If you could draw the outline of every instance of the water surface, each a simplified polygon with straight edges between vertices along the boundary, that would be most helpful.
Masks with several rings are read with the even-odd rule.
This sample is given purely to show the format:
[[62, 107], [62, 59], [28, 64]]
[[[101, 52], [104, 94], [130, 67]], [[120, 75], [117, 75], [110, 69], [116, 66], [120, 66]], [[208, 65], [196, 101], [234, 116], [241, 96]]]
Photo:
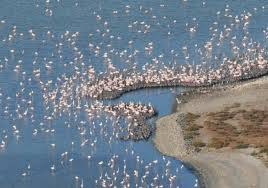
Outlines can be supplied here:
[[[0, 8], [0, 62], [1, 67], [0, 78], [0, 116], [0, 137], [7, 145], [0, 150], [0, 187], [41, 187], [81, 187], [82, 180], [85, 187], [100, 187], [104, 177], [111, 177], [114, 171], [118, 171], [113, 186], [121, 187], [126, 174], [130, 175], [130, 186], [142, 185], [140, 177], [144, 175], [146, 165], [149, 169], [149, 174], [146, 181], [148, 187], [152, 183], [166, 187], [170, 185], [168, 177], [177, 176], [172, 187], [193, 187], [196, 183], [196, 176], [189, 170], [182, 166], [181, 162], [172, 158], [164, 157], [154, 148], [151, 140], [136, 142], [129, 141], [125, 142], [116, 139], [112, 136], [114, 120], [104, 114], [89, 120], [83, 109], [71, 111], [55, 117], [51, 120], [47, 119], [54, 107], [45, 105], [43, 97], [44, 88], [55, 89], [54, 84], [59, 77], [64, 74], [69, 78], [76, 71], [84, 72], [90, 65], [94, 66], [98, 73], [106, 71], [107, 65], [103, 56], [107, 53], [114, 66], [119, 69], [141, 69], [144, 64], [153, 62], [155, 58], [163, 65], [180, 64], [185, 63], [182, 47], [187, 46], [191, 63], [201, 63], [197, 49], [210, 39], [210, 28], [214, 21], [218, 23], [219, 30], [233, 23], [232, 19], [222, 15], [228, 9], [228, 14], [239, 15], [245, 11], [254, 14], [248, 29], [253, 39], [267, 45], [263, 37], [263, 31], [267, 26], [267, 4], [266, 0], [204, 1], [164, 1], [160, 0], [138, 1], [100, 0], [96, 1], [90, 0], [43, 1], [39, 0], [2, 0]], [[176, 94], [181, 93], [181, 88], [144, 89], [128, 93], [117, 99], [103, 102], [107, 104], [116, 104], [122, 101], [127, 102], [140, 102], [146, 104], [151, 103], [159, 112], [157, 118], [171, 113]], [[114, 155], [119, 155], [113, 172], [107, 163]], [[214, 53], [231, 54], [226, 45], [222, 45]], [[233, 33], [240, 41], [243, 35], [238, 27]], [[153, 50], [150, 54], [144, 50], [149, 43], [153, 43]], [[135, 180], [133, 176], [134, 170], [139, 171], [139, 180]], [[40, 79], [35, 76], [35, 70], [40, 70]], [[196, 27], [196, 33], [189, 32], [190, 27]], [[64, 152], [69, 152], [66, 159], [61, 156]], [[92, 102], [84, 99], [81, 104], [86, 104]], [[87, 139], [88, 143], [81, 147], [81, 143]], [[53, 84], [49, 86], [45, 84], [51, 80]], [[50, 170], [53, 165], [56, 171]], [[153, 127], [154, 118], [151, 122]], [[80, 134], [85, 130], [85, 134]], [[103, 164], [99, 165], [102, 160]]]

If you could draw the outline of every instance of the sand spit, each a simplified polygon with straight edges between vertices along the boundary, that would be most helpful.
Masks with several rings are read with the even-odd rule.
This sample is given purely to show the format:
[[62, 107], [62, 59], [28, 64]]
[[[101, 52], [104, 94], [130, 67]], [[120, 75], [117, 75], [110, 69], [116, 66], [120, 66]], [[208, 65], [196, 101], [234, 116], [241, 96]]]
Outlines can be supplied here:
[[[260, 149], [249, 144], [247, 148], [239, 149], [231, 143], [227, 146], [215, 149], [207, 146], [203, 147], [197, 152], [194, 148], [190, 140], [185, 139], [184, 126], [185, 121], [183, 121], [185, 114], [189, 113], [198, 114], [198, 124], [201, 125], [205, 118], [206, 114], [216, 112], [226, 108], [231, 105], [239, 103], [236, 110], [240, 111], [252, 109], [266, 111], [268, 110], [268, 78], [264, 77], [259, 79], [250, 81], [222, 88], [216, 88], [209, 91], [203, 89], [202, 93], [185, 95], [178, 98], [179, 105], [175, 113], [158, 120], [156, 124], [156, 132], [154, 138], [154, 142], [157, 149], [162, 153], [169, 156], [175, 157], [194, 167], [202, 180], [202, 186], [210, 188], [245, 188], [249, 187], [264, 188], [268, 188], [268, 169], [264, 162], [267, 158], [256, 155], [251, 152]], [[201, 129], [200, 133], [198, 136], [202, 141], [210, 139], [210, 133]], [[236, 117], [227, 122], [234, 126], [240, 118]], [[264, 118], [262, 128], [266, 129], [268, 125], [267, 119]], [[241, 135], [236, 137], [242, 137]]]
[[[148, 70], [144, 73], [121, 73], [119, 72], [113, 73], [94, 82], [88, 85], [86, 90], [86, 94], [89, 98], [93, 98], [101, 100], [106, 99], [112, 99], [120, 97], [123, 94], [128, 92], [145, 88], [151, 88], [172, 87], [176, 86], [187, 87], [192, 87], [196, 88], [201, 87], [207, 87], [219, 84], [224, 85], [222, 84], [234, 83], [240, 81], [257, 78], [261, 77], [268, 74], [267, 61], [259, 68], [253, 68], [245, 72], [239, 76], [231, 75], [230, 70], [220, 70], [222, 69], [212, 71], [211, 75], [206, 75], [209, 73], [195, 73], [193, 76], [192, 73], [188, 73], [177, 71], [175, 68], [164, 70], [158, 70], [157, 68], [154, 70]], [[224, 75], [215, 75], [214, 76], [215, 72], [220, 72]], [[182, 69], [189, 69], [189, 72], [194, 71], [188, 67]], [[227, 63], [231, 65], [234, 63], [230, 61]]]

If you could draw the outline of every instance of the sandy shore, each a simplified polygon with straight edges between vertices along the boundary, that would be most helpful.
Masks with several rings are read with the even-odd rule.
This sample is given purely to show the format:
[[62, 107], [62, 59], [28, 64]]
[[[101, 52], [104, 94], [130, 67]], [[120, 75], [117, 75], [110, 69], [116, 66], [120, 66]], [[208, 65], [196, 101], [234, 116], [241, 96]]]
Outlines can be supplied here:
[[[255, 109], [264, 111], [268, 110], [268, 77], [264, 77], [259, 79], [219, 89], [217, 88], [204, 94], [191, 95], [178, 98], [183, 101], [177, 106], [177, 112], [168, 116], [159, 119], [156, 124], [156, 132], [153, 140], [157, 149], [162, 153], [169, 156], [175, 157], [194, 167], [199, 173], [205, 187], [212, 188], [248, 188], [252, 187], [261, 188], [268, 188], [268, 169], [263, 160], [261, 160], [251, 154], [253, 149], [251, 147], [244, 149], [238, 149], [230, 147], [225, 147], [218, 149], [206, 147], [198, 152], [194, 151], [186, 139], [182, 129], [182, 117], [187, 113], [194, 113], [199, 115], [198, 123], [202, 124], [208, 113], [220, 111], [231, 105], [239, 103], [239, 106], [237, 110], [246, 109]], [[200, 131], [199, 137], [205, 140], [210, 138], [205, 131]], [[237, 118], [234, 118], [227, 122], [234, 125], [237, 124]], [[263, 128], [267, 128], [268, 123], [266, 118], [262, 123]]]

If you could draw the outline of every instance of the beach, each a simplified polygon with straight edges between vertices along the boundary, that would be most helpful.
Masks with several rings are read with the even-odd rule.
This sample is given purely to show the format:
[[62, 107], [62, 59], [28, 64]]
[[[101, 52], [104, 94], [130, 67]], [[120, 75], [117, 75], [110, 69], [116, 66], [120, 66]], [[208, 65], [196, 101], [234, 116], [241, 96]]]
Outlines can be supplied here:
[[156, 132], [153, 139], [156, 147], [163, 154], [177, 158], [192, 167], [199, 176], [201, 186], [210, 188], [214, 187], [223, 188], [227, 188], [231, 187], [240, 188], [251, 187], [264, 188], [268, 188], [268, 181], [267, 154], [265, 154], [267, 147], [267, 132], [268, 122], [267, 118], [268, 102], [268, 81], [267, 76], [261, 78], [226, 86], [217, 86], [213, 88], [195, 90], [177, 98], [178, 105], [176, 111], [172, 114], [159, 119], [156, 124]]

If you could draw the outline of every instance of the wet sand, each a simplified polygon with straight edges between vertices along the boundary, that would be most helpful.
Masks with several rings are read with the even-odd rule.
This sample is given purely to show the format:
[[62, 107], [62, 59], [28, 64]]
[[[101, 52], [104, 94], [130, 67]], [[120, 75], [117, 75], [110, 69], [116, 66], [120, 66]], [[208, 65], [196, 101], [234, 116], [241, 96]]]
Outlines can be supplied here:
[[157, 149], [162, 153], [169, 156], [175, 157], [192, 166], [198, 173], [204, 187], [213, 188], [243, 188], [247, 187], [266, 188], [268, 187], [268, 170], [263, 161], [256, 158], [250, 155], [251, 148], [243, 149], [224, 148], [216, 149], [206, 148], [199, 152], [193, 151], [190, 144], [184, 138], [182, 129], [183, 123], [182, 119], [184, 114], [189, 112], [199, 114], [201, 117], [205, 114], [217, 111], [238, 102], [241, 104], [241, 108], [250, 108], [268, 110], [268, 79], [267, 76], [265, 77], [222, 88], [215, 88], [209, 91], [205, 94], [192, 94], [185, 96], [179, 97], [180, 103], [177, 107], [177, 111], [173, 114], [159, 119], [156, 124], [156, 132], [153, 140]]

